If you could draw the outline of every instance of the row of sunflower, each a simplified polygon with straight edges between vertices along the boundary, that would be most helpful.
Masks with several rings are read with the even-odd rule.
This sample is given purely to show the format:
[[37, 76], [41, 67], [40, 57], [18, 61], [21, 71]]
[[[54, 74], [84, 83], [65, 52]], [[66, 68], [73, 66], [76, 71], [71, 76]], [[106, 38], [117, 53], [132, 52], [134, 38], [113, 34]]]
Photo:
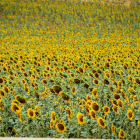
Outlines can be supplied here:
[[112, 6], [109, 3], [73, 1], [38, 1], [26, 1], [22, 2], [6, 0], [0, 3], [0, 33], [0, 124], [0, 136], [35, 137], [68, 138], [109, 138], [113, 139], [120, 138], [138, 139], [139, 135], [140, 119], [139, 120], [140, 100], [140, 50], [139, 17], [140, 7], [139, 3], [132, 3], [130, 7], [125, 7], [114, 2]]

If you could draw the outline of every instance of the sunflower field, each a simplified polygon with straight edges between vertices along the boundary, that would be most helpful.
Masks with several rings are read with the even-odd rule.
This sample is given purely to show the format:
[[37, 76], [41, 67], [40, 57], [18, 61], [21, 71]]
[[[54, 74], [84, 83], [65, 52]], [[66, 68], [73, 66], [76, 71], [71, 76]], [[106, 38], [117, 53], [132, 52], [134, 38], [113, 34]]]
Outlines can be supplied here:
[[126, 6], [122, 0], [114, 1], [110, 2], [105, 0], [38, 0], [1, 0], [0, 3], [0, 137], [35, 137], [58, 138], [79, 138], [118, 139], [122, 138], [127, 139], [140, 139], [140, 2], [137, 0], [133, 1], [129, 1], [129, 6]]

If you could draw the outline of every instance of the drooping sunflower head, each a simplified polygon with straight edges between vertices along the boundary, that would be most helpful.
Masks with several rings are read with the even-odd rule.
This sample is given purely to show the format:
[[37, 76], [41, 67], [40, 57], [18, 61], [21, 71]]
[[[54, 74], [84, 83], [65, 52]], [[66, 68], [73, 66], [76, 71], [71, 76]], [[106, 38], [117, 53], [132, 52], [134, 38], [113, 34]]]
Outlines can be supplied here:
[[108, 79], [104, 79], [103, 82], [107, 85], [111, 84], [110, 83]]
[[68, 119], [71, 119], [73, 117], [71, 109], [67, 108], [66, 109], [68, 115]]
[[99, 125], [103, 128], [107, 127], [106, 126], [105, 122], [104, 121], [100, 116], [97, 120]]
[[119, 99], [117, 101], [118, 106], [122, 108], [123, 108], [123, 101]]
[[14, 97], [17, 98], [15, 99], [21, 103], [26, 104], [26, 101], [23, 97], [19, 96]]
[[78, 71], [82, 74], [84, 73], [84, 71], [82, 67], [78, 67]]
[[61, 123], [57, 123], [56, 125], [56, 129], [57, 127], [58, 132], [63, 133], [65, 131], [66, 131], [65, 125], [64, 124], [60, 122]]
[[61, 93], [59, 92], [62, 91], [62, 88], [58, 85], [54, 86], [53, 87], [53, 91], [57, 94]]
[[48, 81], [45, 79], [44, 80], [43, 78], [42, 83], [46, 85], [48, 84]]
[[61, 91], [60, 90], [60, 94], [63, 99], [67, 102], [68, 102], [69, 104], [70, 100], [69, 96], [65, 93]]
[[131, 109], [128, 109], [127, 112], [128, 114], [127, 116], [131, 121], [134, 117], [133, 113]]
[[1, 76], [0, 78], [0, 84], [3, 84], [4, 82], [4, 80]]
[[16, 104], [17, 103], [12, 103], [11, 110], [16, 113], [20, 113], [21, 111], [21, 107]]
[[121, 138], [125, 138], [125, 133], [121, 128], [119, 131], [119, 137]]
[[4, 91], [0, 89], [0, 93], [2, 96], [3, 97], [7, 96], [6, 95]]
[[119, 112], [117, 107], [114, 103], [112, 108], [115, 113], [118, 114], [118, 112]]
[[39, 118], [39, 112], [37, 111], [35, 111], [35, 114], [36, 118]]
[[98, 93], [97, 88], [93, 88], [92, 93], [93, 96], [97, 97]]
[[94, 110], [90, 110], [89, 113], [92, 119], [97, 119], [97, 117]]
[[89, 113], [89, 108], [90, 110], [89, 104], [86, 104], [85, 107], [86, 112]]
[[76, 92], [76, 91], [75, 87], [72, 87], [71, 90], [72, 90], [72, 94], [75, 94]]
[[54, 125], [54, 121], [52, 119], [50, 122], [50, 127], [51, 129]]
[[96, 79], [94, 79], [93, 82], [95, 85], [99, 85], [99, 81]]
[[120, 95], [116, 94], [115, 95], [114, 93], [113, 98], [117, 100], [120, 99]]
[[99, 112], [100, 110], [100, 109], [97, 102], [92, 102], [91, 105], [92, 110], [96, 111], [94, 112]]
[[115, 135], [115, 126], [111, 126], [111, 130]]
[[28, 111], [28, 116], [33, 119], [35, 116], [35, 111], [33, 109], [29, 108]]
[[56, 115], [54, 111], [51, 112], [52, 121], [55, 122], [56, 120]]
[[84, 118], [82, 113], [78, 112], [77, 116], [78, 122], [79, 124], [83, 125], [85, 122], [85, 118]]
[[106, 112], [106, 114], [109, 113], [110, 109], [108, 106], [104, 106], [103, 109], [105, 114]]

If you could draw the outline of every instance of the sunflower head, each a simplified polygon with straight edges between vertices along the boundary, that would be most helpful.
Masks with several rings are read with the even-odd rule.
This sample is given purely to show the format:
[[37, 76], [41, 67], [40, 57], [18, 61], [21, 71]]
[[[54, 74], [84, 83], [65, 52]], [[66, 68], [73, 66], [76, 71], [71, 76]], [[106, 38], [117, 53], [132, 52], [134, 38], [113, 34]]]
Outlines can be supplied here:
[[111, 130], [115, 135], [115, 126], [111, 126]]
[[68, 102], [69, 104], [70, 100], [69, 96], [65, 93], [61, 91], [60, 90], [60, 94], [63, 99], [67, 102]]
[[17, 101], [21, 103], [26, 104], [26, 100], [22, 97], [21, 96], [17, 96], [15, 97]]
[[29, 108], [28, 111], [28, 116], [33, 119], [35, 116], [35, 111], [33, 109]]
[[107, 106], [104, 106], [103, 109], [105, 114], [108, 114], [110, 110], [111, 109]]
[[100, 109], [97, 102], [92, 102], [91, 105], [92, 110], [96, 111], [94, 112], [99, 112], [100, 110]]
[[62, 91], [62, 88], [58, 85], [54, 86], [53, 87], [53, 91], [57, 94], [61, 93], [59, 92]]
[[97, 97], [98, 93], [97, 88], [93, 88], [92, 93], [93, 96]]
[[128, 109], [127, 112], [128, 115], [127, 116], [131, 121], [134, 117], [133, 113], [131, 109]]
[[108, 79], [104, 79], [103, 82], [107, 85], [111, 84], [110, 83]]
[[55, 122], [56, 120], [56, 115], [54, 111], [51, 112], [52, 121]]
[[90, 110], [89, 113], [92, 119], [97, 119], [97, 117], [94, 110]]
[[50, 122], [50, 127], [51, 129], [54, 125], [54, 121], [52, 119]]
[[107, 127], [106, 126], [105, 122], [104, 121], [100, 116], [97, 120], [99, 125], [103, 128]]
[[1, 76], [0, 78], [0, 84], [3, 84], [4, 82], [4, 80]]
[[118, 114], [118, 112], [119, 112], [117, 107], [114, 103], [112, 108], [115, 113]]
[[62, 123], [60, 122], [56, 124], [56, 129], [57, 127], [58, 132], [63, 133], [65, 131], [66, 131], [65, 125]]
[[21, 111], [21, 107], [16, 104], [17, 103], [12, 103], [11, 110], [16, 113], [20, 113]]
[[83, 125], [85, 122], [85, 118], [84, 118], [82, 113], [78, 112], [77, 116], [78, 122], [79, 124]]
[[96, 79], [94, 79], [93, 82], [95, 85], [99, 85], [99, 81]]
[[117, 101], [117, 105], [121, 108], [123, 108], [123, 101], [119, 99]]
[[121, 128], [119, 131], [119, 137], [121, 138], [125, 138], [125, 133]]

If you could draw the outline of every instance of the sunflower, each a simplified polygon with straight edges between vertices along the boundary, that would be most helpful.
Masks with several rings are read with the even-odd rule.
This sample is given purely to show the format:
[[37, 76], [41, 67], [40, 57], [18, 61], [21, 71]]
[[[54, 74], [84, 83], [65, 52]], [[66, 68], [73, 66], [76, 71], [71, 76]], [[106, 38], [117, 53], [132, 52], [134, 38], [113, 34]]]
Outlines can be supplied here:
[[3, 89], [7, 94], [11, 93], [9, 91], [9, 88], [7, 87], [3, 87]]
[[21, 113], [17, 113], [17, 116], [22, 124], [23, 121], [21, 117]]
[[111, 84], [110, 83], [108, 79], [104, 79], [103, 82], [107, 85]]
[[128, 68], [128, 67], [125, 63], [123, 66], [124, 70], [127, 70]]
[[77, 98], [77, 103], [80, 104], [81, 102], [81, 100], [78, 96]]
[[78, 66], [78, 70], [82, 75], [84, 72], [83, 68], [79, 67]]
[[82, 103], [84, 107], [85, 105], [85, 100], [83, 98]]
[[89, 104], [86, 104], [85, 107], [86, 112], [89, 113], [89, 108], [90, 110]]
[[48, 81], [45, 79], [44, 80], [43, 78], [42, 83], [46, 85], [48, 84]]
[[132, 82], [133, 80], [133, 79], [129, 74], [128, 76], [128, 81]]
[[89, 113], [92, 119], [97, 119], [97, 117], [94, 110], [90, 110]]
[[1, 101], [0, 104], [0, 109], [3, 110], [4, 110], [4, 107]]
[[40, 95], [36, 92], [34, 90], [34, 94], [37, 99], [40, 99]]
[[75, 76], [74, 73], [70, 73], [70, 76], [73, 77]]
[[122, 108], [123, 108], [123, 101], [119, 99], [117, 101], [117, 105]]
[[116, 105], [114, 103], [112, 109], [117, 115], [118, 113], [118, 109]]
[[138, 120], [138, 125], [140, 128], [140, 120]]
[[94, 112], [99, 112], [100, 110], [100, 109], [97, 102], [92, 102], [91, 105], [92, 110], [96, 111]]
[[109, 68], [110, 65], [107, 61], [107, 64], [106, 62], [104, 66], [107, 68]]
[[127, 117], [131, 120], [135, 117], [134, 116], [131, 109], [128, 109], [127, 112], [128, 113]]
[[78, 122], [79, 124], [83, 125], [85, 122], [85, 118], [84, 118], [82, 113], [78, 112], [77, 116]]
[[71, 90], [72, 90], [72, 94], [75, 94], [76, 92], [76, 91], [75, 87], [72, 87]]
[[61, 123], [57, 123], [56, 125], [56, 129], [57, 127], [58, 132], [63, 133], [65, 131], [66, 131], [65, 125], [64, 124], [60, 122]]
[[59, 92], [62, 91], [62, 88], [58, 85], [54, 86], [53, 87], [53, 91], [57, 94], [61, 93]]
[[16, 113], [20, 113], [21, 111], [21, 107], [16, 104], [17, 103], [12, 103], [11, 110]]
[[54, 121], [52, 119], [50, 122], [50, 127], [51, 129], [54, 125]]
[[93, 88], [92, 93], [93, 96], [97, 97], [98, 94], [97, 89], [98, 88]]
[[1, 76], [0, 78], [0, 84], [3, 84], [4, 82], [4, 80]]
[[121, 138], [125, 138], [125, 133], [121, 128], [119, 131], [119, 137]]
[[122, 87], [122, 85], [121, 81], [118, 81], [118, 87]]
[[108, 114], [110, 110], [111, 109], [107, 106], [104, 106], [103, 109], [105, 114]]
[[97, 78], [99, 78], [99, 74], [97, 72], [94, 74], [95, 78], [99, 79]]
[[115, 95], [114, 93], [113, 98], [117, 100], [120, 99], [120, 95], [116, 94]]
[[39, 118], [39, 112], [36, 111], [35, 114], [36, 118]]
[[19, 96], [14, 97], [17, 98], [15, 99], [21, 103], [26, 104], [26, 101], [23, 97]]
[[28, 111], [28, 116], [33, 119], [35, 116], [35, 111], [33, 109], [29, 108]]
[[99, 81], [96, 79], [94, 79], [93, 82], [95, 85], [99, 85]]
[[136, 82], [139, 86], [140, 84], [140, 79], [136, 78], [135, 80], [135, 84]]
[[73, 117], [71, 109], [70, 110], [67, 106], [66, 110], [68, 115], [68, 119], [71, 119]]
[[56, 115], [54, 111], [51, 112], [52, 121], [55, 122], [56, 122]]
[[103, 128], [107, 127], [106, 126], [105, 122], [104, 121], [100, 116], [97, 120], [99, 125]]
[[115, 135], [115, 126], [111, 126], [111, 130]]
[[80, 84], [80, 80], [78, 79], [74, 79], [74, 83], [79, 84]]
[[6, 95], [4, 91], [0, 89], [0, 93], [4, 98]]
[[67, 96], [65, 92], [64, 94], [61, 90], [60, 93], [61, 96], [65, 101], [69, 103], [70, 101], [70, 99], [68, 95]]

